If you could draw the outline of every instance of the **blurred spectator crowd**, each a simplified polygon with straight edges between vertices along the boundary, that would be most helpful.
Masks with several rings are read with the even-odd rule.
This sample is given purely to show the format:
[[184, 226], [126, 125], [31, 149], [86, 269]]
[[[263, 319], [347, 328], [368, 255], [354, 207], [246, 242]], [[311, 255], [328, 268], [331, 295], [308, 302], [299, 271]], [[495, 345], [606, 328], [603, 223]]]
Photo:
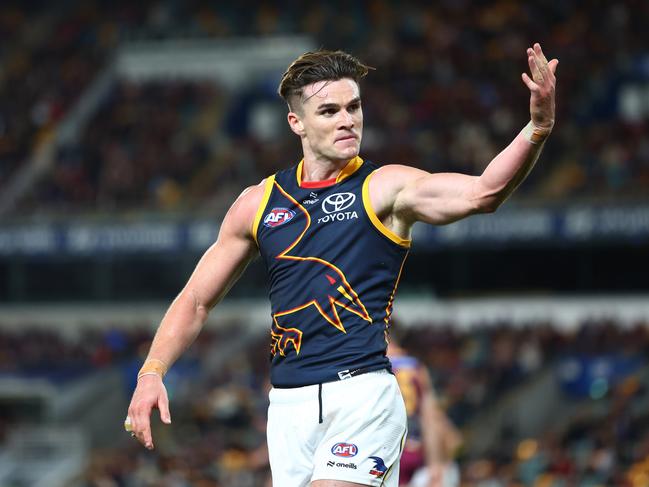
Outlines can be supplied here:
[[151, 335], [143, 328], [137, 328], [127, 333], [114, 329], [106, 331], [88, 330], [73, 339], [63, 335], [53, 328], [45, 328], [29, 324], [19, 331], [3, 330], [0, 325], [0, 376], [43, 377], [57, 383], [77, 378], [81, 374], [86, 374], [103, 367], [114, 365], [134, 356], [140, 346], [150, 344]]
[[[649, 186], [649, 56], [644, 29], [649, 19], [649, 3], [639, 0], [621, 0], [599, 5], [576, 2], [399, 2], [385, 0], [321, 4], [287, 1], [248, 5], [191, 1], [93, 2], [5, 2], [0, 9], [0, 62], [0, 190], [48, 137], [109, 60], [119, 43], [135, 39], [260, 37], [290, 34], [310, 34], [318, 46], [347, 49], [375, 68], [362, 86], [366, 130], [361, 154], [379, 163], [407, 163], [432, 171], [455, 171], [476, 174], [528, 121], [528, 91], [519, 78], [526, 69], [525, 48], [539, 40], [548, 56], [558, 57], [557, 125], [541, 160], [521, 192], [530, 199], [543, 201], [572, 199], [641, 198]], [[246, 93], [231, 93], [197, 80], [182, 82], [117, 83], [75, 141], [59, 149], [52, 170], [33, 188], [20, 208], [24, 211], [59, 209], [82, 211], [134, 209], [177, 210], [200, 207], [224, 194], [227, 198], [274, 170], [297, 162], [300, 152], [297, 138], [287, 128], [269, 139], [254, 129], [255, 102], [245, 103]], [[266, 104], [279, 79], [244, 88], [263, 92]], [[278, 116], [272, 125], [284, 124], [280, 100], [276, 98]]]
[[[502, 401], [508, 394], [523, 403], [524, 385], [532, 382], [544, 371], [552, 371], [563, 402], [579, 404], [570, 417], [554, 418], [537, 438], [525, 438], [508, 425], [496, 436], [498, 440], [482, 455], [473, 455], [463, 452], [458, 459], [462, 473], [462, 487], [602, 486], [639, 487], [649, 482], [649, 415], [646, 408], [648, 398], [646, 369], [649, 346], [648, 323], [638, 322], [634, 327], [624, 328], [615, 320], [601, 319], [586, 321], [575, 331], [558, 330], [550, 321], [513, 326], [512, 322], [492, 323], [467, 331], [458, 331], [454, 323], [433, 327], [423, 322], [409, 328], [402, 341], [405, 347], [429, 366], [442, 404], [450, 418], [470, 432], [472, 423], [486, 419], [481, 413]], [[586, 364], [581, 373], [567, 373], [576, 363]]]
[[[208, 197], [217, 184], [217, 170], [223, 171], [227, 162], [222, 158], [215, 163], [210, 140], [216, 132], [220, 114], [221, 100], [216, 87], [209, 84], [165, 83], [150, 83], [143, 85], [120, 82], [106, 99], [86, 128], [79, 142], [62, 148], [50, 178], [43, 181], [37, 191], [35, 205], [46, 203], [72, 208], [96, 207], [106, 211], [140, 207], [144, 209], [175, 209], [189, 196], [194, 203]], [[204, 183], [210, 180], [215, 181], [208, 186]]]
[[[481, 325], [462, 331], [451, 325], [419, 323], [404, 329], [402, 343], [430, 369], [441, 404], [456, 423], [467, 432], [467, 442], [457, 458], [462, 474], [462, 486], [480, 487], [602, 485], [640, 487], [649, 480], [649, 423], [646, 367], [649, 345], [648, 323], [625, 328], [613, 320], [588, 321], [575, 331], [560, 330], [551, 323], [530, 323], [525, 326], [509, 322]], [[154, 415], [155, 452], [146, 451], [125, 434], [119, 446], [95, 449], [79, 484], [88, 487], [157, 486], [248, 487], [268, 485], [268, 466], [265, 437], [268, 379], [268, 336], [254, 333], [237, 345], [232, 340], [234, 330], [241, 330], [241, 323], [227, 328], [210, 328], [203, 333], [181, 361], [172, 368], [165, 380], [171, 399], [173, 426], [162, 426]], [[110, 366], [123, 371], [127, 397], [134, 386], [134, 376], [152, 335], [142, 328], [129, 332], [119, 329], [93, 332], [73, 340], [53, 331], [29, 329], [18, 332], [3, 332], [0, 342], [1, 374], [25, 374], [57, 380], [50, 369], [75, 368], [89, 372]], [[524, 386], [546, 371], [553, 370], [562, 400], [579, 405], [574, 415], [547, 425], [538, 437], [525, 438], [516, 431], [502, 431], [500, 440], [482, 455], [471, 451], [469, 432], [485, 411], [497, 406], [513, 394], [524, 394]], [[575, 359], [614, 363], [632, 360], [634, 365], [596, 394], [565, 386], [561, 380], [563, 363]], [[220, 366], [213, 365], [220, 356]]]
[[106, 52], [97, 38], [92, 34], [93, 26], [64, 18], [64, 12], [70, 9], [60, 9], [49, 2], [32, 0], [24, 2], [8, 1], [0, 5], [0, 64], [2, 68], [0, 72], [0, 189], [30, 157], [37, 148], [52, 136], [52, 132], [91, 81], [104, 61]]

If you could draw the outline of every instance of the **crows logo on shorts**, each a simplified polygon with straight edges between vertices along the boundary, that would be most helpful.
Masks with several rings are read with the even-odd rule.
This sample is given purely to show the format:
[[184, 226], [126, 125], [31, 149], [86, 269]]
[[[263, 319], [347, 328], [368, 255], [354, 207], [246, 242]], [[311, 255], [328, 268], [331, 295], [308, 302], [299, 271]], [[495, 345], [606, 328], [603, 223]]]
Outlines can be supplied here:
[[384, 462], [383, 458], [372, 456], [368, 457], [374, 461], [374, 466], [369, 472], [370, 474], [380, 478], [384, 476], [388, 469]]

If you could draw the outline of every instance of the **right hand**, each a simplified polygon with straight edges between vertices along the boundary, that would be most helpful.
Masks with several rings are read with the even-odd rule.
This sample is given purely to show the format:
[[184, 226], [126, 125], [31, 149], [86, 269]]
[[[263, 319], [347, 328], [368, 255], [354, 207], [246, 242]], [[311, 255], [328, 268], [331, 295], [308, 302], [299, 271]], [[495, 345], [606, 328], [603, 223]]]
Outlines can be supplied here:
[[138, 381], [128, 409], [128, 416], [131, 422], [131, 429], [138, 441], [148, 449], [152, 450], [154, 446], [151, 432], [150, 419], [152, 409], [157, 408], [160, 413], [160, 417], [163, 423], [170, 424], [171, 420], [168, 397], [166, 389], [160, 376], [156, 375], [144, 375]]

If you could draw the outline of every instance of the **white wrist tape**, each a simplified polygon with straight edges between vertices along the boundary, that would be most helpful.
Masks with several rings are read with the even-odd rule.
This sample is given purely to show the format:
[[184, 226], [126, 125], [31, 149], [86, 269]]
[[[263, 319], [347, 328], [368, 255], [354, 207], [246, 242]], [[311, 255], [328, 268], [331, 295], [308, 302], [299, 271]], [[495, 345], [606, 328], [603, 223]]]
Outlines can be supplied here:
[[534, 125], [531, 120], [524, 128], [522, 132], [526, 140], [532, 144], [537, 145], [543, 143], [548, 136], [551, 132], [551, 129], [544, 128], [540, 128]]

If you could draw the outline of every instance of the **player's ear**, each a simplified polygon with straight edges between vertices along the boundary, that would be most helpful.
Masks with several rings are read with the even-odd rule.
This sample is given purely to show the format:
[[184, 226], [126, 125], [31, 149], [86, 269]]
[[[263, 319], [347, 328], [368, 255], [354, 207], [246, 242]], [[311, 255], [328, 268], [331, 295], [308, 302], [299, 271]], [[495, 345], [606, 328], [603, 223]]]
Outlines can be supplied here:
[[287, 116], [288, 123], [292, 131], [296, 134], [301, 137], [305, 135], [304, 125], [300, 117], [296, 112], [290, 111]]

